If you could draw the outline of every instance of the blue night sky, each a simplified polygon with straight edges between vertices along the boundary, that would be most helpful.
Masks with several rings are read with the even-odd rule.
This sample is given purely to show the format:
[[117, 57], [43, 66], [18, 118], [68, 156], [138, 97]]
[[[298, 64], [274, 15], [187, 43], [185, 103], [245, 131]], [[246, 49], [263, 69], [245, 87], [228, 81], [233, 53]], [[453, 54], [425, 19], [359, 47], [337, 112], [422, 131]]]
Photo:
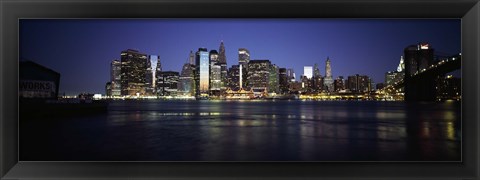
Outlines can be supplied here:
[[461, 52], [461, 19], [455, 19], [260, 19], [116, 19], [50, 20], [33, 19], [29, 20], [20, 20], [20, 58], [31, 60], [61, 73], [60, 92], [71, 96], [83, 92], [105, 94], [105, 83], [109, 81], [110, 63], [113, 59], [120, 59], [120, 51], [128, 49], [135, 49], [147, 54], [159, 55], [164, 70], [180, 71], [183, 64], [187, 61], [190, 50], [196, 51], [200, 47], [205, 47], [209, 50], [218, 49], [222, 39], [225, 44], [228, 68], [238, 63], [238, 48], [246, 48], [250, 51], [251, 59], [267, 59], [280, 67], [293, 68], [298, 79], [303, 73], [303, 66], [312, 66], [317, 62], [323, 77], [325, 73], [325, 60], [329, 55], [332, 66], [332, 73], [334, 77], [358, 74], [371, 76], [375, 83], [383, 82], [385, 72], [396, 70], [404, 48], [409, 45], [421, 42], [427, 42], [435, 49], [435, 53], [453, 55]]

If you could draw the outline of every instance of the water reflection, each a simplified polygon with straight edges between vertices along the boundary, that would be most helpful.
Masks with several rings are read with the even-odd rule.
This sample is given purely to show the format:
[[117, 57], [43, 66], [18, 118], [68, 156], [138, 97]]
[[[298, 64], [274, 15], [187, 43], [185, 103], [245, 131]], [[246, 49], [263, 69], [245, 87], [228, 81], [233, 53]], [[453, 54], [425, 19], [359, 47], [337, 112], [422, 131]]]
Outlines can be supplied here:
[[[96, 149], [96, 151], [85, 150], [93, 157], [98, 158], [89, 160], [101, 160], [104, 156], [111, 160], [134, 160], [233, 161], [344, 161], [356, 160], [367, 161], [440, 160], [444, 161], [459, 160], [461, 149], [460, 116], [459, 103], [408, 104], [401, 102], [346, 102], [342, 101], [328, 102], [306, 101], [190, 101], [171, 102], [167, 101], [141, 101], [129, 102], [120, 101], [110, 104], [107, 116], [89, 117], [90, 121], [81, 118], [73, 123], [61, 123], [55, 128], [74, 129], [81, 127], [95, 127], [88, 130], [93, 134], [101, 134], [102, 139], [90, 138], [91, 143], [76, 147], [74, 143], [68, 148], [84, 149]], [[28, 137], [33, 141], [39, 138], [62, 142], [58, 137], [72, 137], [68, 141], [84, 140], [86, 135], [71, 136], [63, 131], [52, 137], [42, 132], [38, 137]], [[54, 154], [44, 152], [53, 156], [69, 157], [73, 154], [63, 153]], [[50, 152], [62, 152], [62, 149], [50, 149]], [[41, 127], [46, 130], [59, 131], [48, 127]]]

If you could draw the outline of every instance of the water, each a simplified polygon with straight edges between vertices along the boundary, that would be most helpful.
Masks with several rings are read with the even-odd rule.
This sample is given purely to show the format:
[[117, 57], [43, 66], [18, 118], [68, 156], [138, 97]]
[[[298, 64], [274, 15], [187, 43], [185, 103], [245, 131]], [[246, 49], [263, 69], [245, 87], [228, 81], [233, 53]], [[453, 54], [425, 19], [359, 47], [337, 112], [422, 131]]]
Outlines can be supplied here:
[[460, 103], [449, 102], [441, 103], [372, 102], [364, 101], [170, 101], [150, 100], [148, 101], [116, 101], [110, 102], [108, 113], [65, 118], [55, 118], [28, 120], [20, 120], [20, 161], [26, 161], [169, 161], [461, 161], [461, 140]]

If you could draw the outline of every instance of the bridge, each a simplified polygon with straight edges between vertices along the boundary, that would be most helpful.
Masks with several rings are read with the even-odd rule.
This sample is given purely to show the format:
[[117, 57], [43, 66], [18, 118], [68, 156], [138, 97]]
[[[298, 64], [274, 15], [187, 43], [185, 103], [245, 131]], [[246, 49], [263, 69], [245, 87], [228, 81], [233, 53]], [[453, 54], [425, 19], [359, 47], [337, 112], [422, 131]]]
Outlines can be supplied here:
[[405, 95], [404, 97], [406, 101], [434, 101], [436, 98], [436, 86], [435, 81], [437, 77], [441, 76], [445, 76], [445, 74], [461, 68], [461, 55], [442, 60], [439, 61], [425, 69], [418, 71], [410, 76], [405, 75], [404, 79], [397, 82], [384, 88], [386, 93], [392, 93], [399, 92], [400, 88], [404, 88]]

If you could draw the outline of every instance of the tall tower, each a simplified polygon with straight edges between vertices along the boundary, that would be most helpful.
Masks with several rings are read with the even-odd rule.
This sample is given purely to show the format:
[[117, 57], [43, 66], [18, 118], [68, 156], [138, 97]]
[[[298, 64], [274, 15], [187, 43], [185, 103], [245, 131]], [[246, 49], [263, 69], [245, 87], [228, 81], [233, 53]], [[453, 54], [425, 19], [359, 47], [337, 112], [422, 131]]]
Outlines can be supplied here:
[[120, 96], [121, 94], [121, 64], [120, 60], [113, 60], [111, 63], [111, 87], [112, 91], [111, 95], [114, 96]]
[[210, 80], [209, 76], [210, 74], [209, 53], [206, 48], [199, 48], [197, 52], [196, 53], [196, 68], [195, 75], [196, 97], [208, 97], [209, 94]]
[[129, 49], [121, 52], [121, 94], [124, 95], [134, 96], [139, 95], [145, 95], [146, 74], [148, 66], [148, 62], [147, 55], [136, 50]]
[[194, 51], [190, 51], [189, 58], [189, 62], [191, 65], [195, 65], [195, 56], [193, 52]]
[[238, 51], [238, 62], [241, 68], [240, 78], [241, 80], [240, 84], [243, 86], [244, 85], [246, 85], [247, 81], [247, 77], [246, 77], [248, 74], [249, 66], [248, 64], [250, 60], [250, 54], [248, 50], [249, 49], [243, 48], [239, 48]]
[[160, 60], [160, 56], [157, 56], [157, 58], [155, 70], [155, 91], [158, 96], [158, 92], [159, 88], [158, 89], [159, 82], [160, 77], [161, 79], [160, 75], [162, 71], [161, 61]]
[[313, 72], [314, 70], [313, 75], [314, 77], [318, 77], [321, 76], [319, 68], [317, 63], [315, 63], [314, 66]]
[[313, 71], [312, 66], [304, 66], [304, 76], [305, 76], [309, 79], [311, 79], [313, 75]]
[[218, 55], [218, 62], [220, 66], [220, 75], [221, 83], [220, 81], [221, 91], [226, 90], [227, 84], [228, 84], [227, 63], [225, 52], [225, 47], [223, 41], [223, 39], [220, 44], [219, 51], [220, 51]]
[[404, 58], [405, 57], [401, 56], [400, 62], [397, 68], [397, 72], [403, 72], [405, 68], [404, 59]]
[[223, 41], [223, 39], [220, 44], [218, 56], [218, 61], [221, 63], [226, 63], [225, 47]]
[[331, 62], [329, 58], [330, 57], [327, 57], [325, 71], [326, 72], [324, 80], [324, 85], [327, 89], [327, 91], [332, 92], [333, 92], [333, 81], [331, 69]]

